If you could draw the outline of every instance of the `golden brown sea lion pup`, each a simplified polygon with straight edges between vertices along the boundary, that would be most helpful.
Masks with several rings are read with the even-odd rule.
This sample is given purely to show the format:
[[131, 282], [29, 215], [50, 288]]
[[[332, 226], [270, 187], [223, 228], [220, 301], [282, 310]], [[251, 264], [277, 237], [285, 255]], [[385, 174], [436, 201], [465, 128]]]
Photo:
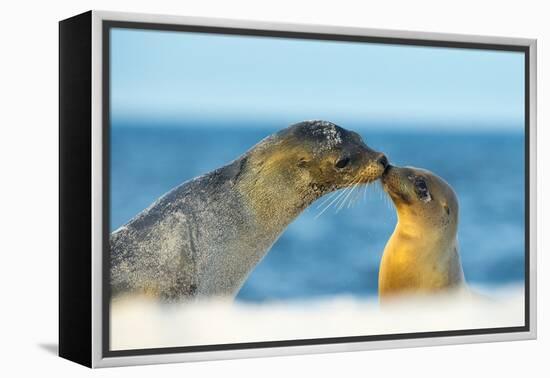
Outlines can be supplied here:
[[459, 206], [456, 194], [450, 185], [442, 179], [427, 170], [409, 167], [396, 167], [390, 165], [384, 174], [382, 180], [383, 187], [395, 206], [398, 219], [396, 227], [384, 250], [379, 273], [379, 297], [383, 301], [391, 297], [401, 296], [405, 294], [431, 294], [440, 293], [444, 290], [462, 289], [465, 284], [458, 248], [457, 233], [459, 215]]

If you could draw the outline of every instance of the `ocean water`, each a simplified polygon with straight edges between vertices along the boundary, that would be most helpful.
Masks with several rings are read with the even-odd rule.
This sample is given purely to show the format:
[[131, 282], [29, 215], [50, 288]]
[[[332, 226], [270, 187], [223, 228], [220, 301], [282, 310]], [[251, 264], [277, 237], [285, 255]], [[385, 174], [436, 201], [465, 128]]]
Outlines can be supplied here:
[[[459, 240], [461, 257], [467, 281], [473, 285], [492, 287], [521, 284], [524, 279], [524, 194], [524, 137], [522, 133], [445, 132], [429, 131], [414, 132], [373, 129], [358, 131], [370, 147], [386, 153], [393, 164], [426, 168], [441, 176], [452, 185], [458, 195], [460, 206]], [[368, 297], [376, 295], [379, 263], [385, 244], [395, 227], [396, 217], [394, 207], [376, 183], [359, 196], [352, 207], [345, 207], [337, 212], [333, 207], [319, 216], [321, 199], [310, 207], [288, 227], [269, 253], [252, 273], [238, 295], [238, 300], [248, 302], [312, 299], [345, 295]], [[171, 127], [167, 125], [141, 125], [137, 127], [114, 123], [111, 132], [111, 231], [121, 226], [167, 191], [185, 181], [228, 163], [277, 129], [222, 128], [208, 127]]]

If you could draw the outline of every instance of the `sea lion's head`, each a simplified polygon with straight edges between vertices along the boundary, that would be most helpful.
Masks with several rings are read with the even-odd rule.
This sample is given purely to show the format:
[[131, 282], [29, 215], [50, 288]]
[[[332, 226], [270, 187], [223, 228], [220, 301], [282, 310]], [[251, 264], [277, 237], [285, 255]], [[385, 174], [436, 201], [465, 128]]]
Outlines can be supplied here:
[[281, 141], [288, 159], [287, 164], [294, 165], [298, 175], [304, 175], [308, 177], [312, 185], [322, 186], [326, 190], [330, 191], [358, 183], [368, 183], [380, 178], [388, 164], [388, 160], [384, 154], [373, 150], [366, 145], [359, 134], [345, 129], [330, 122], [324, 121], [307, 121], [293, 125], [277, 134]]
[[244, 179], [244, 190], [254, 199], [259, 201], [257, 207], [270, 208], [269, 200], [277, 201], [281, 207], [292, 208], [299, 212], [324, 194], [349, 186], [369, 183], [381, 177], [389, 162], [385, 155], [370, 148], [366, 145], [359, 134], [326, 121], [306, 121], [295, 124], [272, 135], [261, 142], [248, 152], [245, 170], [249, 179]]
[[382, 183], [385, 191], [390, 197], [396, 208], [400, 225], [406, 232], [419, 233], [427, 236], [431, 234], [442, 236], [456, 234], [459, 208], [457, 197], [451, 186], [441, 178], [429, 171], [412, 167], [398, 167], [389, 165], [382, 178]]

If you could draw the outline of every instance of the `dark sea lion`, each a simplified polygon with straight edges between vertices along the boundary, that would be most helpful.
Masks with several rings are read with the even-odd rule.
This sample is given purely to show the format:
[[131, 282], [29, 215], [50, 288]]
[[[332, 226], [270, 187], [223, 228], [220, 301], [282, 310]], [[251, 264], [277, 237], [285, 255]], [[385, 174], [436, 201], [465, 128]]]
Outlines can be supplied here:
[[381, 179], [384, 189], [394, 203], [398, 217], [397, 225], [384, 250], [379, 271], [379, 296], [381, 300], [406, 294], [433, 294], [451, 290], [457, 292], [466, 288], [458, 247], [457, 233], [459, 217], [459, 205], [457, 197], [451, 186], [441, 178], [426, 170], [417, 168], [389, 166]]
[[358, 134], [326, 121], [306, 121], [291, 126], [266, 138], [230, 164], [184, 183], [167, 193], [124, 226], [112, 233], [110, 238], [111, 264], [110, 278], [112, 294], [133, 293], [147, 294], [165, 300], [177, 300], [192, 297], [217, 296], [235, 296], [251, 271], [264, 256], [288, 225], [311, 203], [325, 194], [358, 183], [368, 183], [379, 178], [388, 164], [386, 156], [367, 147]]

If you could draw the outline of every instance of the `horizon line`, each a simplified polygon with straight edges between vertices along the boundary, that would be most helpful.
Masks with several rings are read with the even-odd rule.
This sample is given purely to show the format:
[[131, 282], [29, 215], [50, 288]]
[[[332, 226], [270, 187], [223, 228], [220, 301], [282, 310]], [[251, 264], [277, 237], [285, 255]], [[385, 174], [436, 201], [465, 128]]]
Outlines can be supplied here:
[[[372, 118], [366, 118], [362, 120], [332, 120], [324, 118], [318, 120], [325, 120], [344, 128], [396, 131], [413, 131], [417, 130], [428, 131], [465, 131], [524, 132], [525, 125], [524, 121], [473, 120], [465, 119], [461, 121], [455, 120], [426, 119], [406, 120], [401, 119], [393, 120], [382, 118], [378, 119]], [[313, 119], [298, 119], [294, 121], [272, 118], [259, 121], [248, 118], [241, 118], [233, 117], [226, 120], [215, 118], [184, 118], [176, 117], [170, 118], [119, 117], [111, 117], [111, 125], [116, 124], [118, 128], [149, 128], [158, 127], [166, 129], [185, 129], [203, 127], [207, 127], [219, 129], [255, 129], [259, 130], [282, 129], [301, 122]]]

